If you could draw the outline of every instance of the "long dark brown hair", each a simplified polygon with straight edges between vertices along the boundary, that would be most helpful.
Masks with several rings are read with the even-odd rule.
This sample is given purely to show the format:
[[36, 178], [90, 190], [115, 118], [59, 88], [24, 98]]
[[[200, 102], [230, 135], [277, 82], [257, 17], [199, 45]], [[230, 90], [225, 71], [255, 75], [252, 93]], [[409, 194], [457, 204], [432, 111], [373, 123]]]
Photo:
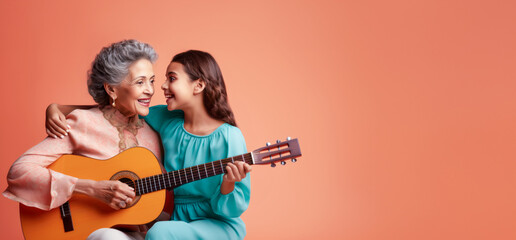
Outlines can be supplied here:
[[210, 116], [214, 118], [225, 122], [234, 126], [237, 126], [233, 113], [229, 105], [225, 83], [222, 74], [218, 65], [214, 58], [209, 53], [196, 50], [190, 50], [173, 56], [172, 62], [182, 63], [184, 70], [192, 81], [199, 79], [205, 82], [205, 88], [203, 92], [203, 103]]

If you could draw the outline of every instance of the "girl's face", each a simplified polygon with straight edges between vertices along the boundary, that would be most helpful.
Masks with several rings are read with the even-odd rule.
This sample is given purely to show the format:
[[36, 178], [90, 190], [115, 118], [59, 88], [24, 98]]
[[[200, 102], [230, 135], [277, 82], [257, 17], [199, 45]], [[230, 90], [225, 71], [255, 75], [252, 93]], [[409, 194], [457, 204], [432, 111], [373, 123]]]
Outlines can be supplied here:
[[184, 70], [181, 63], [172, 62], [167, 66], [166, 76], [166, 80], [161, 87], [164, 92], [166, 100], [168, 110], [170, 111], [178, 109], [183, 110], [193, 107], [193, 100], [196, 94], [195, 89], [196, 84], [199, 80], [192, 81]]
[[129, 73], [125, 79], [118, 85], [113, 87], [117, 97], [115, 103], [118, 110], [126, 116], [133, 116], [137, 114], [145, 117], [149, 112], [150, 100], [154, 93], [154, 77], [155, 79], [152, 63], [146, 59], [140, 59], [132, 64], [129, 68]]

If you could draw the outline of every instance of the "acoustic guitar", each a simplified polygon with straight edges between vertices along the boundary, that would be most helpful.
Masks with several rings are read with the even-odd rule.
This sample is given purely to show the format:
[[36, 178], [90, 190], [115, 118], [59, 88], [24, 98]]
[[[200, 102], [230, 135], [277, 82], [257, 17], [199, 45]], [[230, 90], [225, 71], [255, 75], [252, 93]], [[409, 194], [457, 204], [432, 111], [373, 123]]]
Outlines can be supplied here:
[[100, 228], [106, 228], [118, 226], [146, 224], [156, 219], [162, 211], [166, 200], [166, 189], [171, 189], [195, 181], [225, 173], [225, 166], [231, 162], [243, 161], [251, 165], [257, 165], [270, 164], [274, 167], [278, 161], [284, 166], [286, 160], [291, 159], [294, 163], [297, 157], [301, 156], [298, 140], [289, 138], [285, 141], [278, 141], [248, 153], [179, 170], [163, 173], [159, 162], [151, 151], [142, 147], [130, 148], [107, 160], [98, 160], [82, 156], [70, 155], [63, 155], [48, 167], [52, 170], [82, 179], [103, 180], [117, 180], [127, 184], [135, 189], [136, 196], [133, 202], [124, 209], [115, 210], [99, 200], [80, 194], [73, 194], [70, 200], [58, 208], [46, 211], [20, 204], [20, 216], [23, 233], [26, 240], [41, 239], [85, 239], [94, 231]]

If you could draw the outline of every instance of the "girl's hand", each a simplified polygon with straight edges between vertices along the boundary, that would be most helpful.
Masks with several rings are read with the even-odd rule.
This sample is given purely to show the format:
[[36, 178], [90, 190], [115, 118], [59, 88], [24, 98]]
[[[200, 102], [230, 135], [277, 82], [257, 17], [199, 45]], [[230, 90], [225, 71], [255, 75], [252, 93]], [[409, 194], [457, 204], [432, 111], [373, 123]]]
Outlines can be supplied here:
[[134, 199], [135, 195], [134, 189], [125, 184], [121, 182], [112, 180], [98, 181], [80, 179], [77, 183], [75, 191], [81, 193], [85, 194], [98, 199], [102, 201], [114, 209], [117, 210], [124, 208], [131, 204]]
[[57, 104], [53, 103], [48, 106], [46, 110], [46, 119], [45, 123], [46, 129], [47, 134], [51, 137], [58, 138], [62, 138], [65, 136], [67, 136], [70, 129], [70, 126], [67, 124], [65, 115], [60, 111]]
[[239, 182], [244, 178], [246, 177], [247, 173], [251, 172], [251, 167], [249, 164], [242, 162], [237, 162], [235, 163], [228, 163], [226, 167], [226, 173], [223, 177], [223, 181], [221, 187], [221, 193], [223, 194], [227, 194], [233, 191], [235, 183], [235, 182]]

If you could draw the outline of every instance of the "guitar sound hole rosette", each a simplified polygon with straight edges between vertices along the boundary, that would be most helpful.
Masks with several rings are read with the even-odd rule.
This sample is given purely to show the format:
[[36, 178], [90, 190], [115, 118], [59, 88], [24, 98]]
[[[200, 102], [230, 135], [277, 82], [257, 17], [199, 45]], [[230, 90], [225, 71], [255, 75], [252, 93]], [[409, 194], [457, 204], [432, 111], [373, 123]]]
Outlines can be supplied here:
[[[126, 184], [136, 190], [135, 185], [135, 181], [139, 179], [139, 178], [135, 173], [128, 171], [119, 171], [110, 178], [110, 180], [116, 180]], [[142, 195], [136, 195], [132, 203], [126, 206], [125, 208], [129, 208], [136, 204], [140, 199]]]

